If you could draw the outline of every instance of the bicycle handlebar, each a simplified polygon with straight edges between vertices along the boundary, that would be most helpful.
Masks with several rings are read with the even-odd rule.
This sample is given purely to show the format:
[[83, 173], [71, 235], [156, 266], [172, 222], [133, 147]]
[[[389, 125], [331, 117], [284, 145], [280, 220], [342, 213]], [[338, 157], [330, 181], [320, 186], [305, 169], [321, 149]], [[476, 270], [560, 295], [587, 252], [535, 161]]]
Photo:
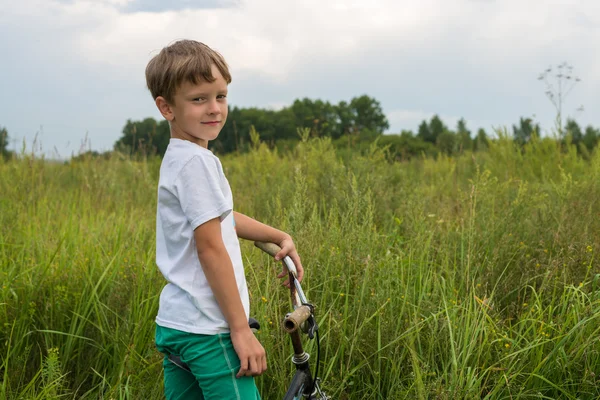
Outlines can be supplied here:
[[286, 332], [291, 333], [299, 329], [304, 322], [311, 316], [312, 312], [311, 308], [306, 305], [302, 305], [294, 310], [292, 313], [288, 314], [284, 320], [283, 327]]
[[273, 257], [282, 249], [276, 244], [267, 242], [254, 241], [255, 246], [259, 248]]

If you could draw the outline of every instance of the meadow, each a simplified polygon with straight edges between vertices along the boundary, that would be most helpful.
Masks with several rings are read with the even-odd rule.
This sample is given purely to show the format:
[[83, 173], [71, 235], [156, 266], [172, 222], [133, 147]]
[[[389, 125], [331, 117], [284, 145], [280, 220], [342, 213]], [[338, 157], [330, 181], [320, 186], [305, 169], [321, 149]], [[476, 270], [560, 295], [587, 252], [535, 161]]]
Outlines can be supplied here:
[[[595, 255], [600, 251], [600, 151], [583, 158], [574, 149], [549, 139], [535, 139], [522, 149], [502, 134], [486, 151], [397, 162], [376, 145], [362, 153], [338, 153], [328, 139], [305, 139], [292, 151], [280, 153], [255, 140], [249, 153], [224, 156], [222, 162], [233, 190], [236, 210], [293, 234], [307, 273], [303, 287], [315, 305], [321, 334], [321, 374], [326, 392], [335, 399], [592, 399], [600, 397], [600, 269]], [[161, 356], [153, 346], [154, 320], [163, 279], [154, 263], [156, 188], [160, 159], [133, 159], [119, 155], [58, 163], [23, 154], [18, 160], [0, 161], [0, 399], [162, 399]], [[281, 267], [249, 242], [241, 243], [251, 295], [251, 314], [262, 323], [258, 336], [267, 351], [269, 370], [256, 380], [264, 399], [281, 399], [292, 373], [290, 341], [279, 325], [289, 306], [289, 296], [275, 276]], [[311, 342], [307, 348], [316, 360], [316, 346]]]

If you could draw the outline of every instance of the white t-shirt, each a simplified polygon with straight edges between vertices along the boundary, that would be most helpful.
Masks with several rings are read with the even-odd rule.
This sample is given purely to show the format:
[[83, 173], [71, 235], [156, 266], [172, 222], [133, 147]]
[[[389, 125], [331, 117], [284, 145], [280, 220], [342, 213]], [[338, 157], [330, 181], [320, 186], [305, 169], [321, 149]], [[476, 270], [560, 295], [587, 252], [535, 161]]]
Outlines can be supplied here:
[[199, 260], [193, 232], [200, 225], [214, 218], [220, 218], [223, 241], [233, 265], [238, 289], [247, 318], [249, 314], [249, 299], [238, 237], [236, 233], [233, 215], [233, 202], [231, 190], [219, 160], [211, 151], [189, 141], [171, 138], [161, 165], [158, 189], [156, 240], [156, 263], [168, 283], [162, 290], [156, 323], [161, 326], [198, 334], [213, 334], [229, 332], [229, 326], [212, 292]]

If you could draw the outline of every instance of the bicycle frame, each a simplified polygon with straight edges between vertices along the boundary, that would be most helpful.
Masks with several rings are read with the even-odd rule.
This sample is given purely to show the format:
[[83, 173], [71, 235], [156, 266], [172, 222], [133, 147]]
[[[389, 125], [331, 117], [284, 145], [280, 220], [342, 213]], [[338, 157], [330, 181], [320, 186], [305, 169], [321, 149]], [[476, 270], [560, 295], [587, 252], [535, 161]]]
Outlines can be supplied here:
[[[320, 388], [318, 376], [312, 377], [309, 364], [310, 355], [304, 351], [299, 331], [305, 332], [312, 340], [317, 333], [317, 345], [318, 343], [318, 328], [314, 316], [314, 306], [308, 302], [297, 277], [297, 269], [291, 258], [287, 256], [281, 261], [287, 269], [290, 285], [290, 294], [294, 311], [286, 315], [283, 322], [283, 328], [290, 336], [294, 353], [292, 361], [296, 367], [296, 371], [285, 396], [284, 400], [304, 399], [313, 400], [329, 400]], [[274, 257], [281, 249], [274, 243], [255, 242], [255, 246]], [[318, 370], [318, 356], [317, 358], [317, 372]]]

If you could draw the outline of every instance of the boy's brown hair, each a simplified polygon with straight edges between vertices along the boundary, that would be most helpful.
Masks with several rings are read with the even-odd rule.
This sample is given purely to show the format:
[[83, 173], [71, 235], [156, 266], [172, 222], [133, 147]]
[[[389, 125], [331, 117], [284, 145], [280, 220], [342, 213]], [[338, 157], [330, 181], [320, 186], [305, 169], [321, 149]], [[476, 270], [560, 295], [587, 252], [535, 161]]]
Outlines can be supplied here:
[[176, 91], [182, 83], [187, 82], [198, 84], [203, 81], [214, 82], [216, 78], [212, 74], [211, 68], [214, 64], [228, 84], [231, 83], [231, 76], [226, 63], [222, 55], [204, 44], [193, 40], [180, 40], [162, 49], [159, 54], [153, 57], [148, 64], [145, 71], [147, 86], [154, 100], [161, 95], [168, 103], [173, 104]]

